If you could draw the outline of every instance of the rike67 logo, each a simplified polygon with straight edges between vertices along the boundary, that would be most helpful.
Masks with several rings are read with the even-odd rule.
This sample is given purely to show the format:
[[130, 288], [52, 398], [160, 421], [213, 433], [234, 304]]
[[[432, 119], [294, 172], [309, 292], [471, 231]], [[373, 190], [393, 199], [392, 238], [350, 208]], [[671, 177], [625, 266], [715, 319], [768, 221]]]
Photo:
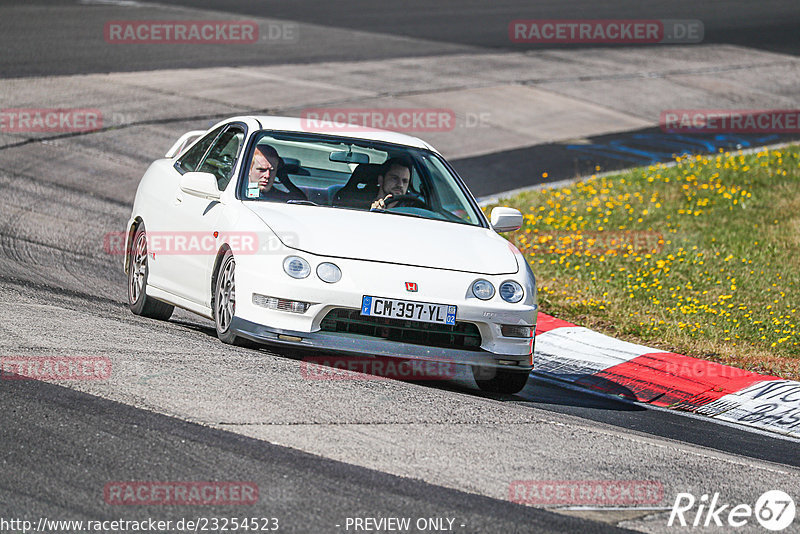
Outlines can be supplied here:
[[699, 499], [690, 493], [678, 493], [668, 520], [667, 526], [698, 527], [704, 528], [710, 526], [736, 528], [744, 526], [752, 522], [753, 518], [764, 528], [771, 531], [782, 531], [791, 525], [795, 519], [796, 509], [794, 500], [786, 493], [780, 490], [770, 490], [761, 495], [756, 501], [754, 506], [745, 503], [734, 505], [720, 500], [720, 495], [717, 491], [711, 496], [704, 494]]

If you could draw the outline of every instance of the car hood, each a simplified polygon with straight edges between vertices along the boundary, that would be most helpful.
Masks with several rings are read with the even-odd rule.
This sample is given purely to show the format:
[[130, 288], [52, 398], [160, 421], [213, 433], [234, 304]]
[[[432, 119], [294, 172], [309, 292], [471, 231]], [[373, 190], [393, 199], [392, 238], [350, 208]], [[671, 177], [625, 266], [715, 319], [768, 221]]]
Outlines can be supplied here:
[[491, 275], [516, 273], [519, 267], [507, 241], [490, 229], [434, 220], [384, 213], [304, 205], [295, 205], [263, 202], [248, 202], [244, 205], [258, 216], [281, 240], [286, 247], [323, 256], [366, 260], [462, 271]]

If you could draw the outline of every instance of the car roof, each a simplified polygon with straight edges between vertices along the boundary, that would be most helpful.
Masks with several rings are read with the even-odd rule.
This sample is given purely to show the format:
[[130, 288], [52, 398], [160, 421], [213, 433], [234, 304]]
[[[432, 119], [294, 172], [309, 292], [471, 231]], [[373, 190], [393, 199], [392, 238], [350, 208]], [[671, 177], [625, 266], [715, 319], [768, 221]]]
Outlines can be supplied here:
[[262, 125], [262, 129], [303, 133], [316, 133], [348, 138], [372, 140], [426, 149], [436, 151], [430, 145], [418, 138], [401, 133], [360, 126], [351, 131], [341, 128], [337, 128], [336, 124], [329, 122], [315, 121], [294, 117], [253, 115], [236, 117], [222, 121], [213, 127], [243, 119], [256, 120]]

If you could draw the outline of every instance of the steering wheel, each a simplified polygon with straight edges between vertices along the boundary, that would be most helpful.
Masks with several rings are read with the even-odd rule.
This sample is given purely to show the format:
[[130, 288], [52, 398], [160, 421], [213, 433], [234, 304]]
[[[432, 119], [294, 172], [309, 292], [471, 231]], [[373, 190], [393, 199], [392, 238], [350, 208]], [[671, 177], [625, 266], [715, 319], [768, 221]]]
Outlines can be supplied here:
[[417, 207], [425, 209], [428, 209], [427, 205], [422, 199], [415, 195], [411, 194], [405, 194], [403, 195], [394, 195], [387, 200], [386, 199], [386, 204], [392, 204], [396, 203], [403, 204], [407, 204], [404, 206], [396, 205], [392, 207]]

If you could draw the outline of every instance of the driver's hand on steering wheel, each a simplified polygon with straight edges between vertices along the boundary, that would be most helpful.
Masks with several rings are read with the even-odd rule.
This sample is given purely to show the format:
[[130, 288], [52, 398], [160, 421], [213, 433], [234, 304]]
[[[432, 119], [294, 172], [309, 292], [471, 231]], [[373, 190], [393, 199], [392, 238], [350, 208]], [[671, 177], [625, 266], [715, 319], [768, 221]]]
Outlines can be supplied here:
[[387, 196], [381, 199], [380, 198], [374, 201], [371, 206], [370, 210], [379, 210], [377, 209], [383, 210], [387, 209], [386, 202], [394, 195], [388, 194]]

